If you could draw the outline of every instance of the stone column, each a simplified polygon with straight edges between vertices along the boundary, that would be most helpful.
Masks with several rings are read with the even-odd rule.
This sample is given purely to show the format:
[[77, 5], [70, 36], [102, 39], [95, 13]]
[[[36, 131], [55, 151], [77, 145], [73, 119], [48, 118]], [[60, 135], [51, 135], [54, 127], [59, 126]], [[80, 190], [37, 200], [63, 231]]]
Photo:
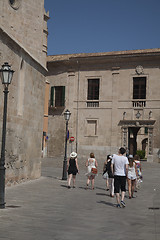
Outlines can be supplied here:
[[126, 127], [122, 127], [122, 146], [126, 149], [128, 147], [127, 144], [128, 143], [127, 138], [128, 128]]
[[149, 127], [148, 130], [148, 152], [147, 161], [149, 162], [153, 162], [153, 127]]

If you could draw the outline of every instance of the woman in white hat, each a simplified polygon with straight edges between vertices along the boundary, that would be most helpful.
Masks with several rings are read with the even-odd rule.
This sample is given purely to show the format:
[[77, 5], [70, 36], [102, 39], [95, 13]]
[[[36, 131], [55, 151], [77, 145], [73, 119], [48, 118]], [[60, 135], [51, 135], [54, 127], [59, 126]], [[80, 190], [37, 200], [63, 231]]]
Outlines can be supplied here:
[[77, 158], [77, 153], [73, 152], [70, 155], [70, 159], [68, 159], [67, 163], [68, 179], [68, 188], [71, 188], [71, 182], [73, 176], [73, 188], [75, 188], [75, 186], [76, 174], [79, 173], [79, 170]]

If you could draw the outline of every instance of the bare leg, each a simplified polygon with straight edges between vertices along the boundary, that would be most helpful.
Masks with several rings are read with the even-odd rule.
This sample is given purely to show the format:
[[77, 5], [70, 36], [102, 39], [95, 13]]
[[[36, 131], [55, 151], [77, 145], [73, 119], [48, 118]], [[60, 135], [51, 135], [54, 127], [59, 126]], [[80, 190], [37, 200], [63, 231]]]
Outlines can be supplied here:
[[121, 200], [124, 201], [125, 193], [123, 190], [121, 193]]
[[113, 197], [114, 197], [114, 178], [109, 178], [109, 182], [110, 196]]
[[106, 179], [106, 190], [109, 190], [109, 181], [110, 180]]
[[75, 187], [76, 175], [73, 175], [73, 187]]
[[131, 198], [131, 180], [127, 178], [128, 184], [128, 186], [129, 198]]
[[120, 204], [120, 194], [118, 193], [116, 193], [116, 199], [118, 204]]
[[135, 188], [136, 180], [132, 180], [131, 193], [132, 198], [133, 196], [133, 195]]
[[96, 177], [92, 176], [92, 181], [91, 179], [92, 185], [92, 191], [94, 188], [94, 178]]
[[72, 174], [69, 174], [68, 177], [68, 186], [70, 187], [71, 184]]
[[88, 188], [90, 181], [90, 177], [88, 177], [86, 185], [87, 185]]

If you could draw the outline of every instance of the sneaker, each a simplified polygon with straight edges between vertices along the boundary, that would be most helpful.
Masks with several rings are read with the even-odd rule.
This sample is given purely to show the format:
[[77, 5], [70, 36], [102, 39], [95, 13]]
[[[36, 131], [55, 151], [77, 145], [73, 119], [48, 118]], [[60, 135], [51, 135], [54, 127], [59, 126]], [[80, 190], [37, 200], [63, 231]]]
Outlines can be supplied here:
[[72, 188], [70, 187], [72, 186], [68, 186], [68, 189]]
[[121, 204], [123, 208], [126, 206], [125, 202], [123, 201], [121, 201]]
[[117, 204], [116, 206], [117, 208], [121, 208], [120, 204]]

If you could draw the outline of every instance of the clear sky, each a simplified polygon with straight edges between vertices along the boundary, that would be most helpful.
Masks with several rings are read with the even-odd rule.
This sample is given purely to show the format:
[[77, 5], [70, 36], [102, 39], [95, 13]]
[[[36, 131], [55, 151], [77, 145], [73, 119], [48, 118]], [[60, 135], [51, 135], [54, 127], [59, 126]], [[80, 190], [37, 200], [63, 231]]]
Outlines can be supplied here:
[[80, 53], [90, 53], [103, 52], [127, 50], [158, 48], [160, 47], [160, 0], [45, 0], [45, 8], [47, 12], [49, 10], [50, 18], [48, 22], [48, 28], [49, 32], [48, 41], [48, 55], [50, 55]]

